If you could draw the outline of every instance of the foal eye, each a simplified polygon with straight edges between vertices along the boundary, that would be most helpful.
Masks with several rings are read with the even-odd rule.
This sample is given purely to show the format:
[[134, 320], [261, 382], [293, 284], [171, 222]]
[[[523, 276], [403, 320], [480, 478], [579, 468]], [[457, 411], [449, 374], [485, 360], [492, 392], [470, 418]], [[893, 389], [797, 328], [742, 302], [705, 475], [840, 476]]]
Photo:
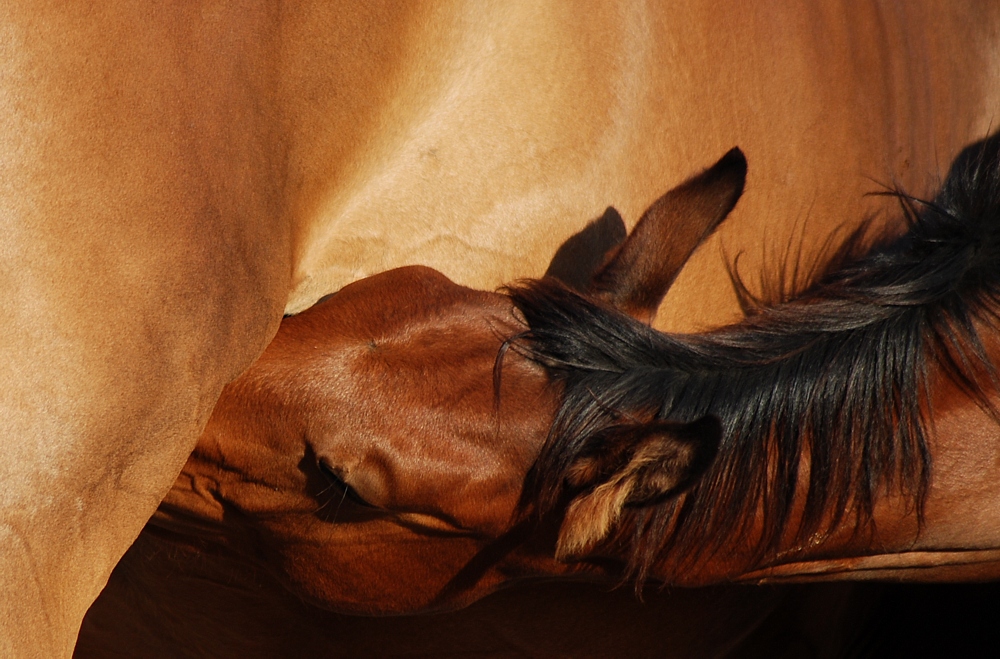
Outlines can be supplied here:
[[328, 481], [342, 492], [344, 498], [360, 506], [371, 508], [378, 508], [363, 498], [348, 484], [326, 463], [322, 461], [317, 462], [319, 470]]

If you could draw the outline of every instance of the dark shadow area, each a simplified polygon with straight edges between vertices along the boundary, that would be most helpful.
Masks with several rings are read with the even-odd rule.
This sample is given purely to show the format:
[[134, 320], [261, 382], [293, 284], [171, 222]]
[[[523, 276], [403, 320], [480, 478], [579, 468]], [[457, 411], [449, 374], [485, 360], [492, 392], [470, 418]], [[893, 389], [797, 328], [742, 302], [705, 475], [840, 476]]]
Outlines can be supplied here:
[[853, 659], [905, 659], [916, 658], [936, 659], [997, 657], [1000, 651], [1000, 583], [982, 584], [945, 584], [867, 585], [861, 587], [871, 590], [878, 603], [851, 653], [847, 655]]

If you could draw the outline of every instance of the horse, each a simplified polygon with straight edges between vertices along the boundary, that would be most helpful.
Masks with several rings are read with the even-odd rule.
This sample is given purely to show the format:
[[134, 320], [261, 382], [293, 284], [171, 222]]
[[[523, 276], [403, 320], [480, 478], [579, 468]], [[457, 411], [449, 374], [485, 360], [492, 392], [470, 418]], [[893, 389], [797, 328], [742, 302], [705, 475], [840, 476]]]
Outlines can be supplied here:
[[[440, 569], [432, 558], [467, 533], [446, 533], [441, 522], [411, 510], [400, 514], [382, 510], [351, 534], [356, 542], [337, 535], [365, 520], [354, 515], [370, 506], [297, 438], [299, 432], [260, 427], [277, 418], [301, 417], [299, 412], [285, 412], [266, 388], [283, 400], [288, 391], [277, 372], [310, 382], [309, 364], [325, 372], [329, 364], [316, 363], [317, 340], [328, 348], [345, 316], [330, 300], [287, 320], [259, 366], [224, 390], [219, 407], [170, 496], [120, 563], [106, 588], [85, 619], [75, 657], [141, 654], [145, 656], [300, 656], [304, 651], [336, 656], [412, 654], [417, 649], [436, 656], [519, 651], [548, 655], [629, 656], [710, 656], [755, 643], [756, 631], [791, 605], [797, 608], [817, 598], [792, 596], [784, 589], [719, 589], [666, 594], [649, 591], [641, 604], [629, 593], [574, 582], [522, 587], [442, 617], [365, 619], [329, 611], [376, 613], [411, 611], [422, 604], [388, 604], [371, 572], [356, 566], [375, 559], [390, 583], [404, 577], [411, 592], [428, 591], [424, 578]], [[699, 204], [689, 185], [656, 201], [633, 232], [632, 247], [620, 255], [616, 287], [605, 285], [605, 293], [624, 292], [623, 275], [645, 272], [666, 289], [689, 255], [727, 213], [741, 189], [745, 163], [736, 151], [720, 164], [732, 181], [723, 194], [703, 195]], [[440, 349], [425, 336], [412, 336], [414, 324], [399, 299], [417, 301], [421, 316], [452, 296], [430, 291], [417, 296], [397, 282], [441, 278], [437, 273], [410, 269], [375, 278], [396, 277], [399, 300], [354, 293], [363, 281], [336, 295], [341, 300], [358, 299], [364, 319], [373, 303], [398, 315], [399, 334], [414, 345]], [[369, 600], [363, 607], [331, 592], [303, 604], [305, 592], [273, 570], [275, 549], [328, 575], [330, 584], [347, 583], [355, 573]], [[599, 263], [579, 259], [581, 242], [614, 247], [620, 226], [607, 227], [607, 213], [560, 249], [548, 270], [567, 280], [586, 281]], [[399, 459], [418, 446], [438, 450], [452, 472], [454, 431], [430, 441], [411, 443], [412, 432], [400, 432]], [[288, 529], [258, 534], [255, 523], [263, 518], [293, 523], [295, 534], [324, 553], [304, 561], [298, 539], [288, 548]], [[525, 442], [517, 425], [500, 438], [487, 437], [481, 449], [503, 456], [513, 441]], [[486, 335], [489, 345], [473, 374], [490, 374], [500, 337]], [[377, 342], [382, 356], [411, 354], [385, 333]], [[562, 633], [588, 619], [594, 622], [591, 636], [575, 633], [571, 646]], [[412, 555], [409, 549], [429, 533], [444, 542]], [[482, 517], [485, 496], [466, 486], [462, 492]], [[270, 502], [259, 498], [264, 472], [283, 475], [266, 488]], [[449, 609], [472, 600], [465, 596], [431, 606]], [[316, 515], [335, 531], [317, 536]], [[467, 427], [470, 420], [454, 410], [445, 416]], [[693, 223], [691, 207], [712, 211]], [[635, 293], [650, 296], [649, 287], [634, 280]], [[503, 460], [497, 469], [506, 479], [513, 465]], [[326, 396], [300, 409], [326, 408]], [[791, 631], [783, 624], [781, 648], [789, 644]], [[396, 552], [389, 536], [403, 530]], [[828, 603], [820, 599], [817, 605], [831, 621]], [[484, 431], [465, 433], [475, 439], [492, 431], [492, 423]], [[305, 354], [288, 346], [314, 344]], [[435, 499], [443, 493], [439, 482], [429, 492]], [[710, 182], [718, 176], [718, 169], [700, 177]], [[467, 291], [446, 282], [447, 287], [467, 296]], [[604, 631], [612, 623], [617, 631], [613, 638]], [[317, 579], [315, 575], [296, 579], [301, 584]], [[445, 377], [456, 370], [440, 364]], [[235, 477], [223, 485], [222, 471]], [[424, 562], [433, 572], [413, 569]], [[468, 334], [449, 324], [449, 333]], [[424, 363], [418, 348], [413, 364]], [[829, 647], [829, 637], [812, 643]], [[481, 293], [474, 300], [501, 297]], [[835, 592], [840, 601], [860, 604]], [[222, 468], [220, 454], [233, 464]], [[433, 326], [419, 335], [440, 333]], [[482, 548], [486, 537], [472, 538]], [[535, 451], [543, 434], [535, 433]], [[706, 636], [706, 621], [715, 632]]]
[[[863, 197], [871, 178], [889, 177], [919, 196], [928, 196], [941, 167], [966, 143], [988, 132], [996, 100], [996, 10], [973, 4], [965, 13], [932, 2], [895, 6], [825, 3], [754, 10], [695, 2], [652, 8], [619, 1], [581, 9], [558, 3], [423, 3], [404, 6], [319, 2], [277, 6], [113, 2], [86, 9], [23, 1], [4, 8], [0, 196], [6, 232], [2, 412], [5, 455], [0, 523], [0, 578], [4, 593], [0, 647], [7, 656], [68, 656], [83, 614], [174, 481], [201, 434], [223, 387], [251, 365], [275, 334], [284, 312], [297, 312], [351, 281], [412, 262], [434, 267], [461, 284], [486, 290], [519, 277], [541, 275], [554, 247], [610, 202], [631, 219], [661, 192], [663, 180], [679, 180], [734, 143], [754, 154], [753, 194], [713, 243], [743, 254], [742, 267], [756, 271], [769, 254], [760, 227], [776, 245], [801, 241], [807, 257], [821, 251], [841, 220], [885, 207], [881, 200]], [[730, 322], [741, 315], [718, 248], [697, 254], [656, 319], [660, 329], [691, 330]]]
[[[685, 261], [732, 210], [743, 191], [746, 163], [738, 150], [657, 200], [580, 293], [553, 277], [521, 283], [499, 294], [471, 291], [426, 268], [406, 267], [356, 282], [304, 313], [287, 318], [259, 362], [226, 388], [197, 449], [83, 630], [82, 648], [137, 642], [169, 656], [180, 648], [257, 644], [256, 635], [220, 636], [218, 626], [184, 614], [181, 598], [219, 602], [218, 583], [258, 617], [262, 598], [284, 613], [279, 628], [307, 629], [303, 643], [336, 648], [314, 620], [324, 614], [289, 611], [289, 595], [322, 609], [366, 615], [422, 612], [462, 607], [507, 584], [535, 578], [652, 580], [672, 587], [833, 579], [981, 580], [994, 578], [1000, 565], [989, 525], [995, 499], [988, 469], [974, 467], [998, 437], [996, 327], [1000, 296], [1000, 138], [992, 138], [963, 152], [933, 203], [900, 195], [902, 232], [870, 236], [865, 225], [828, 257], [813, 286], [771, 305], [746, 297], [749, 314], [744, 321], [702, 334], [664, 334], [648, 325]], [[731, 649], [763, 619], [735, 615], [705, 656]], [[662, 642], [683, 656], [692, 652], [665, 621]], [[767, 591], [748, 595], [744, 603], [766, 614]], [[980, 525], [953, 516], [960, 508], [983, 511]], [[239, 621], [231, 604], [212, 607]], [[191, 597], [204, 588], [213, 598]]]

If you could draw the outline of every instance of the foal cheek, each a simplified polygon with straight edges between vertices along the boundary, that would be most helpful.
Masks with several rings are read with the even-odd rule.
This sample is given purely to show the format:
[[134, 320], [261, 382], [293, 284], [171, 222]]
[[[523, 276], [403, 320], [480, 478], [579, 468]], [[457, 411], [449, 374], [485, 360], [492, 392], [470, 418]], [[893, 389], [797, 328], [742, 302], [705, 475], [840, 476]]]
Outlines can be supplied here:
[[[286, 536], [279, 545], [283, 550], [278, 562], [292, 592], [312, 604], [340, 613], [370, 615], [402, 614], [428, 611], [441, 608], [436, 599], [483, 547], [484, 543], [473, 538], [452, 536], [436, 537], [414, 532], [389, 520], [383, 520], [347, 525], [313, 524], [307, 527], [305, 519], [297, 529], [286, 529]], [[483, 594], [499, 579], [487, 579], [482, 585], [474, 583], [459, 596], [469, 603]]]

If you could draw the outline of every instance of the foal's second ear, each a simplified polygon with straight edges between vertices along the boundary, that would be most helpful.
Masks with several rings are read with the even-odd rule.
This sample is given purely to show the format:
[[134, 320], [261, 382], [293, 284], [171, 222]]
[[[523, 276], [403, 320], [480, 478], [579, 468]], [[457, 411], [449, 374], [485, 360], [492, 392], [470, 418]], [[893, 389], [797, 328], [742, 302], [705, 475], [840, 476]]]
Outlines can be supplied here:
[[663, 298], [680, 270], [694, 251], [718, 226], [734, 207], [743, 191], [747, 168], [746, 160], [739, 148], [733, 148], [714, 165], [668, 192], [650, 206], [625, 241], [593, 278], [592, 291], [626, 313], [647, 323], [651, 322]]
[[565, 559], [584, 554], [609, 534], [626, 506], [640, 506], [654, 503], [666, 497], [679, 494], [693, 485], [711, 464], [717, 452], [722, 432], [720, 422], [711, 416], [686, 424], [662, 421], [633, 425], [615, 426], [602, 433], [599, 452], [579, 457], [571, 466], [567, 474], [567, 484], [581, 492], [569, 502], [559, 533], [556, 551], [557, 558]]

